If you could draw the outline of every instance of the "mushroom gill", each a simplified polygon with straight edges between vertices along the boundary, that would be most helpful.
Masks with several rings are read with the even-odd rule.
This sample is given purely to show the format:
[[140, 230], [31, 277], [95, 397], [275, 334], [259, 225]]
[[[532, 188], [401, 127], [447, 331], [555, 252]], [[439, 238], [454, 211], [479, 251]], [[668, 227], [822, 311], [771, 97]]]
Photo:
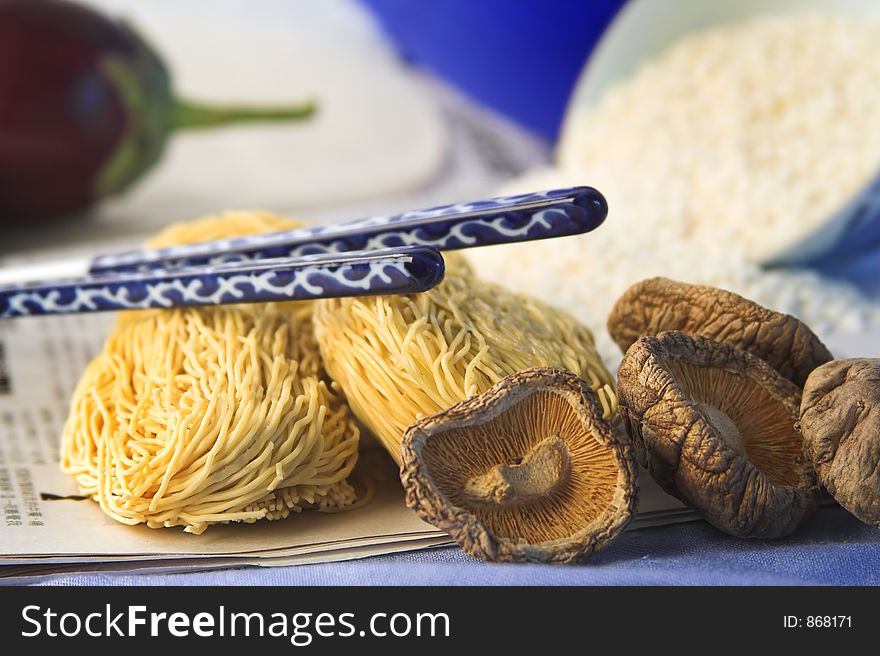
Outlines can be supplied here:
[[566, 561], [583, 559], [620, 532], [630, 519], [635, 501], [634, 468], [629, 447], [613, 434], [589, 385], [567, 371], [540, 367], [509, 376], [487, 392], [416, 423], [405, 435], [403, 476], [408, 505], [415, 508], [424, 519], [449, 532], [471, 554], [490, 560]]
[[692, 399], [696, 410], [716, 433], [730, 448], [764, 473], [776, 485], [796, 486], [801, 482], [800, 466], [804, 460], [803, 439], [796, 431], [790, 415], [780, 400], [771, 395], [754, 380], [715, 367], [694, 365], [680, 360], [669, 363], [669, 371], [688, 398]]

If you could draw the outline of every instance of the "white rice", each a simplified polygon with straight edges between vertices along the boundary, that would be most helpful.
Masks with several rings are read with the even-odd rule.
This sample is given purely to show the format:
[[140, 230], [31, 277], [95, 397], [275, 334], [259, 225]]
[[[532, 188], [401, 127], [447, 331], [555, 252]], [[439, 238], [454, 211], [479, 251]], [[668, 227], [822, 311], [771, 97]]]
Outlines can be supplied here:
[[655, 275], [727, 288], [772, 308], [798, 316], [820, 334], [863, 331], [880, 324], [880, 310], [850, 286], [808, 271], [764, 270], [755, 263], [814, 229], [880, 169], [880, 27], [839, 18], [812, 14], [767, 18], [687, 37], [613, 89], [579, 121], [563, 168], [537, 172], [513, 183], [505, 193], [589, 183], [607, 196], [611, 210], [606, 224], [593, 233], [578, 237], [471, 251], [470, 257], [482, 275], [566, 308], [594, 330], [601, 352], [612, 365], [620, 356], [605, 332], [605, 320], [612, 304], [628, 285]]

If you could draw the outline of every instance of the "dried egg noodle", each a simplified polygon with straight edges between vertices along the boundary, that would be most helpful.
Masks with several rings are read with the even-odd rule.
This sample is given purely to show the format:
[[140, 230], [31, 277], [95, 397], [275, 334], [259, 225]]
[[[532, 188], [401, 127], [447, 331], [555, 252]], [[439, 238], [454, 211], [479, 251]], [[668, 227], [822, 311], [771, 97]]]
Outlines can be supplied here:
[[[356, 463], [359, 433], [345, 404], [327, 385], [311, 323], [312, 303], [273, 303], [123, 313], [100, 354], [88, 366], [75, 391], [62, 442], [62, 470], [74, 476], [82, 493], [96, 500], [108, 515], [125, 524], [146, 523], [149, 527], [184, 526], [187, 532], [199, 533], [212, 523], [281, 518], [305, 508], [331, 510], [351, 505], [356, 495], [346, 480]], [[153, 247], [283, 229], [296, 224], [271, 215], [238, 212], [169, 228], [150, 243]]]
[[316, 302], [314, 310], [315, 328], [327, 372], [340, 384], [355, 415], [379, 439], [400, 465], [400, 445], [403, 433], [416, 419], [442, 410], [462, 400], [483, 392], [504, 377], [533, 366], [548, 365], [563, 367], [583, 377], [597, 394], [606, 418], [610, 418], [616, 409], [617, 399], [612, 378], [595, 351], [592, 334], [569, 315], [530, 298], [475, 278], [458, 258], [449, 258], [446, 280], [431, 291], [415, 295], [331, 299]]

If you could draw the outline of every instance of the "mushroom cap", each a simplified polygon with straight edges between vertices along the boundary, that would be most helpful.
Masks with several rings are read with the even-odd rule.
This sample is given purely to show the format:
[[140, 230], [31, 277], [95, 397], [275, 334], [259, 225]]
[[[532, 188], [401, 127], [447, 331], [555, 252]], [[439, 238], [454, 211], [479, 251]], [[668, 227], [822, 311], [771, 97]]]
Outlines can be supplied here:
[[713, 287], [689, 284], [659, 277], [639, 282], [625, 291], [612, 308], [607, 323], [609, 333], [624, 353], [639, 337], [656, 335], [664, 331], [677, 331], [705, 336], [747, 352], [765, 361], [784, 377], [802, 387], [812, 369], [834, 358], [829, 350], [809, 328], [795, 317], [770, 310], [734, 293]]
[[512, 374], [480, 395], [461, 402], [440, 413], [419, 420], [404, 434], [401, 478], [406, 490], [406, 503], [426, 521], [448, 532], [468, 554], [490, 561], [531, 562], [577, 562], [605, 546], [624, 530], [634, 512], [637, 494], [635, 463], [627, 437], [614, 434], [590, 385], [567, 370], [541, 366]]
[[642, 337], [628, 349], [618, 371], [619, 406], [641, 462], [664, 489], [694, 508], [709, 522], [724, 532], [741, 537], [772, 538], [790, 534], [818, 505], [820, 491], [815, 472], [806, 457], [803, 438], [795, 429], [800, 401], [800, 390], [761, 360], [745, 352], [700, 336], [692, 336], [679, 332], [665, 332], [655, 337]]
[[880, 527], [880, 359], [848, 359], [830, 362], [816, 369], [807, 380], [801, 404], [799, 428], [804, 435], [807, 450], [821, 481], [836, 501], [865, 523]]

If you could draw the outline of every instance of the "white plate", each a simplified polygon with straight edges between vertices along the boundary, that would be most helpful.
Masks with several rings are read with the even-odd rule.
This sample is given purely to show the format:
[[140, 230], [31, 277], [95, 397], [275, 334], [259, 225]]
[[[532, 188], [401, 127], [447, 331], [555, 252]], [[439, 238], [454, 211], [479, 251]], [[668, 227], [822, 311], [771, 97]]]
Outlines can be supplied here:
[[209, 3], [186, 0], [86, 0], [111, 15], [127, 17], [168, 62], [179, 95], [193, 100], [273, 104], [316, 98], [321, 108], [313, 121], [287, 125], [252, 125], [178, 134], [172, 138], [163, 160], [127, 195], [102, 207], [102, 217], [159, 225], [171, 220], [232, 207], [294, 211], [388, 194], [419, 187], [434, 178], [447, 155], [447, 130], [443, 118], [417, 77], [408, 70], [385, 41], [371, 15], [358, 4], [349, 0], [306, 1], [302, 0], [213, 0]]

